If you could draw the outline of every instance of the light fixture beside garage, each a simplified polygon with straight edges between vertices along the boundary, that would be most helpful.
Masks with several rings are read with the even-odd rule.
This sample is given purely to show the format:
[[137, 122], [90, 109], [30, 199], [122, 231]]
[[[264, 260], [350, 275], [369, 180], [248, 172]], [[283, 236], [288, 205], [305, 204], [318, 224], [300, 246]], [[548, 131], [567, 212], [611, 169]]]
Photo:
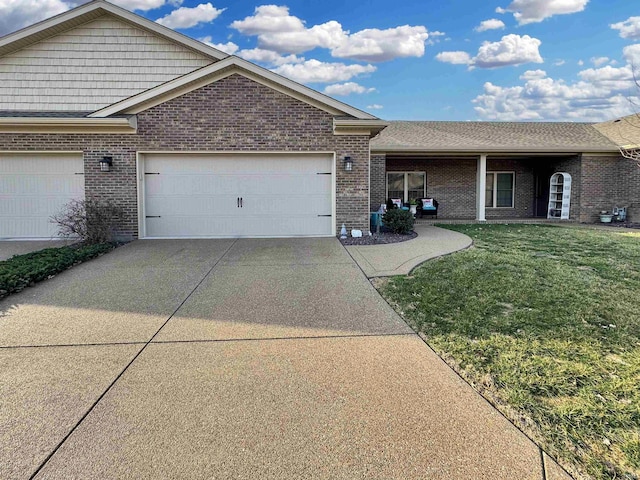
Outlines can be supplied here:
[[345, 156], [343, 160], [344, 164], [344, 170], [347, 171], [352, 171], [353, 167], [353, 162], [351, 157], [349, 156]]
[[101, 172], [109, 172], [113, 162], [113, 157], [109, 156], [103, 156], [101, 160], [99, 160], [100, 168]]

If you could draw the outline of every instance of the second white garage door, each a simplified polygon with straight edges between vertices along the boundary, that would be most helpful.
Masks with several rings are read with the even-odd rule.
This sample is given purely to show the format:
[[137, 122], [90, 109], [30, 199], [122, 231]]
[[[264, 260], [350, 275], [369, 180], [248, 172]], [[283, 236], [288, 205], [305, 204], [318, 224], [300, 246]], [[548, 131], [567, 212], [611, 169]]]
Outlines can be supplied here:
[[141, 169], [144, 173], [144, 236], [148, 238], [249, 237], [327, 236], [335, 235], [333, 189], [333, 154], [240, 154], [218, 155], [172, 154], [144, 154], [142, 158]]
[[56, 237], [57, 227], [51, 221], [51, 216], [60, 212], [64, 205], [73, 200], [82, 200], [84, 196], [84, 170], [82, 153], [33, 153], [0, 153], [0, 238], [25, 239], [48, 239]]

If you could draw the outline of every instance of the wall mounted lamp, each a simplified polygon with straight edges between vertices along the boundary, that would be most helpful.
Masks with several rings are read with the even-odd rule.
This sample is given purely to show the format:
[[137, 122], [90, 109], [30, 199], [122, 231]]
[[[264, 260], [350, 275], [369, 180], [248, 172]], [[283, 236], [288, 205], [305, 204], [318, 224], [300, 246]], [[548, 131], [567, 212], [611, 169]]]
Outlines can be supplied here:
[[351, 157], [349, 156], [345, 156], [343, 160], [344, 164], [344, 170], [347, 171], [352, 171], [353, 167], [353, 162]]
[[100, 169], [102, 172], [106, 172], [110, 171], [110, 167], [112, 166], [113, 161], [113, 157], [109, 156], [104, 156], [100, 161], [99, 159]]

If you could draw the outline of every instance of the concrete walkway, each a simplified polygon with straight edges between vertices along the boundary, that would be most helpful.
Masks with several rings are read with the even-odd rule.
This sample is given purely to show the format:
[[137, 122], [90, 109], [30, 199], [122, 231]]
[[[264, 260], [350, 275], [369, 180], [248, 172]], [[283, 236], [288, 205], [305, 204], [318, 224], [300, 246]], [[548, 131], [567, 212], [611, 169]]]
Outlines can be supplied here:
[[561, 469], [439, 359], [384, 302], [337, 239], [247, 240], [137, 241], [0, 301], [0, 479], [206, 478], [280, 479], [284, 478], [489, 479], [543, 479], [568, 478]]
[[381, 277], [409, 274], [415, 267], [428, 260], [467, 248], [472, 245], [472, 239], [466, 235], [453, 231], [432, 226], [416, 225], [415, 230], [418, 234], [417, 238], [405, 242], [383, 245], [355, 246], [346, 246], [347, 250], [362, 269], [368, 278]]

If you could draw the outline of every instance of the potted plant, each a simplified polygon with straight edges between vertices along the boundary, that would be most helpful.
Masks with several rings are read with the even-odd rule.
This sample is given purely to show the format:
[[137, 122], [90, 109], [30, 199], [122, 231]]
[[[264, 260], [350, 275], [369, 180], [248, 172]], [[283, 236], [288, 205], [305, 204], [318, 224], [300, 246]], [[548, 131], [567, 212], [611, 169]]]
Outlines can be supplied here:
[[417, 199], [414, 199], [410, 200], [410, 212], [414, 215], [416, 215], [416, 212], [418, 201]]
[[601, 210], [599, 216], [601, 224], [602, 223], [611, 223], [612, 221], [613, 215], [608, 212], [609, 211], [604, 210], [602, 212]]

